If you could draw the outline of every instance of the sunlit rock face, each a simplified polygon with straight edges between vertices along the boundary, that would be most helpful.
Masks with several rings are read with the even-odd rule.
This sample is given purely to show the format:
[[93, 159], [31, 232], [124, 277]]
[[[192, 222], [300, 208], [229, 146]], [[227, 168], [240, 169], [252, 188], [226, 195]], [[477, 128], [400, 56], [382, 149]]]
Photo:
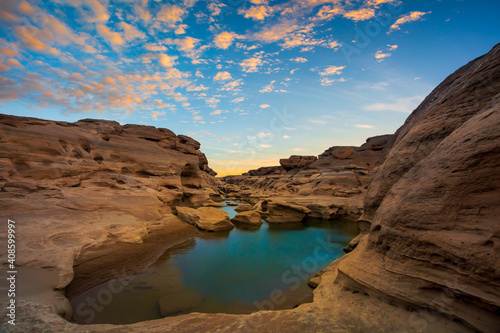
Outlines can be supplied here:
[[366, 233], [358, 238], [359, 245], [339, 263], [337, 282], [348, 288], [363, 290], [373, 295], [381, 295], [393, 302], [416, 308], [429, 308], [464, 323], [473, 329], [486, 332], [498, 332], [500, 324], [500, 74], [500, 44], [487, 54], [471, 62], [451, 75], [433, 91], [411, 115], [386, 146], [381, 163], [371, 182], [365, 199], [363, 221]]
[[114, 121], [85, 119], [74, 123], [59, 122], [29, 118], [0, 115], [0, 216], [19, 221], [18, 264], [36, 267], [53, 267], [59, 271], [59, 279], [53, 287], [64, 288], [73, 278], [73, 265], [77, 274], [84, 274], [93, 270], [95, 275], [104, 267], [111, 267], [122, 259], [117, 259], [118, 252], [106, 258], [116, 258], [115, 262], [107, 262], [105, 257], [95, 249], [106, 247], [112, 251], [114, 244], [142, 243], [144, 238], [155, 231], [168, 231], [180, 240], [195, 234], [195, 228], [183, 222], [172, 214], [171, 208], [180, 205], [196, 207], [215, 204], [211, 199], [219, 196], [216, 181], [198, 142], [186, 136], [178, 135], [167, 129], [136, 125], [121, 125]]

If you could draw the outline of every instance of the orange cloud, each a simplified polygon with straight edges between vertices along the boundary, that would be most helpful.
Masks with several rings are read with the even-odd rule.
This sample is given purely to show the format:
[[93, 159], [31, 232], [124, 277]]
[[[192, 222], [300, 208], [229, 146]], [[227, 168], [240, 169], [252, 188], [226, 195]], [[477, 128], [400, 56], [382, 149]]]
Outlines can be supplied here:
[[343, 14], [344, 17], [350, 19], [354, 21], [367, 20], [373, 18], [375, 15], [375, 9], [371, 8], [361, 8], [361, 9], [349, 11], [344, 13]]
[[9, 57], [13, 57], [17, 55], [17, 51], [13, 49], [2, 47], [1, 46], [0, 50], [3, 54]]
[[14, 58], [9, 58], [6, 62], [6, 64], [12, 68], [16, 68], [21, 69], [25, 67], [16, 59]]
[[432, 12], [431, 11], [427, 12], [425, 12], [415, 11], [405, 15], [397, 20], [390, 28], [389, 33], [395, 30], [400, 30], [400, 26], [403, 24], [418, 20], [423, 16]]
[[232, 43], [235, 38], [240, 37], [236, 34], [231, 32], [225, 32], [225, 31], [216, 35], [214, 39], [214, 44], [219, 48], [223, 49], [227, 49]]
[[185, 12], [185, 10], [180, 7], [176, 5], [163, 5], [158, 13], [156, 18], [161, 21], [165, 22], [171, 25], [175, 24], [176, 22], [181, 21], [182, 17], [182, 16]]
[[159, 60], [161, 65], [165, 67], [173, 67], [175, 64], [175, 60], [178, 58], [174, 56], [169, 56], [165, 54], [160, 54], [160, 56]]
[[263, 64], [263, 62], [261, 58], [253, 57], [252, 58], [246, 59], [241, 62], [240, 65], [241, 66], [243, 71], [248, 73], [251, 72], [257, 72], [259, 67]]
[[333, 65], [325, 68], [323, 72], [318, 73], [322, 76], [331, 75], [338, 75], [342, 73], [342, 70], [346, 67], [344, 66], [333, 66]]
[[48, 40], [53, 40], [54, 36], [51, 31], [46, 28], [44, 29], [39, 29], [35, 27], [31, 26], [28, 27], [24, 26], [19, 26], [14, 29], [17, 35], [25, 46], [34, 51], [41, 52], [49, 53], [53, 55], [59, 55], [60, 53], [58, 50], [44, 43], [39, 39]]
[[138, 30], [137, 28], [132, 25], [123, 21], [119, 23], [119, 26], [124, 33], [124, 38], [127, 40], [132, 40], [138, 38], [145, 38], [146, 36], [143, 32]]
[[22, 1], [19, 6], [19, 12], [24, 15], [31, 16], [35, 13], [35, 9], [26, 1]]
[[96, 26], [97, 31], [107, 42], [113, 46], [119, 46], [124, 44], [125, 42], [124, 40], [119, 33], [110, 30], [107, 26], [100, 24]]
[[263, 5], [259, 6], [253, 6], [246, 10], [241, 8], [238, 12], [239, 14], [244, 15], [245, 18], [251, 18], [255, 20], [263, 20], [272, 13], [272, 8], [268, 6]]
[[218, 72], [214, 78], [212, 79], [215, 81], [224, 81], [232, 79], [231, 74], [229, 72], [225, 71], [223, 72]]
[[253, 35], [253, 39], [268, 43], [275, 42], [285, 38], [289, 33], [297, 29], [297, 25], [292, 21], [284, 21], [269, 27], [265, 27], [260, 31], [254, 34]]

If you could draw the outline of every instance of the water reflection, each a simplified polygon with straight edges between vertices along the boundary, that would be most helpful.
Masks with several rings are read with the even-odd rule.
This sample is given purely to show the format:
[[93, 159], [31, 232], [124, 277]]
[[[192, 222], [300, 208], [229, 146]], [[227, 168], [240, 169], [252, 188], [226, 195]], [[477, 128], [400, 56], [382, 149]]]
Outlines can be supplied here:
[[[284, 301], [279, 304], [271, 304], [274, 309], [291, 308], [305, 300], [312, 300], [312, 291], [307, 285], [307, 280], [334, 260], [343, 255], [342, 248], [359, 232], [354, 222], [338, 220], [333, 222], [312, 221], [305, 224], [283, 225], [270, 225], [264, 222], [259, 229], [236, 228], [230, 231], [213, 233], [199, 231], [199, 236], [195, 238], [171, 248], [161, 255], [155, 263], [145, 271], [131, 276], [121, 292], [112, 294], [112, 300], [99, 311], [95, 311], [91, 323], [107, 323], [122, 324], [160, 318], [164, 316], [195, 312], [249, 313], [270, 308], [268, 301], [272, 292], [278, 290], [283, 293]], [[70, 300], [75, 310], [81, 303], [104, 294], [109, 285], [104, 283]], [[90, 316], [75, 311], [75, 321], [86, 324]], [[235, 216], [234, 206], [222, 208], [231, 216]]]

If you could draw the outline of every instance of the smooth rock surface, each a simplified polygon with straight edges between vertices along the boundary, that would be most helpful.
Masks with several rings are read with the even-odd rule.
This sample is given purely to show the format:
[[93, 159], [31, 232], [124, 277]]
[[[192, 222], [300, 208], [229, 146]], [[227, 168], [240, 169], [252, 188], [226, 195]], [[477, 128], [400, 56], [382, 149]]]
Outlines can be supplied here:
[[260, 214], [254, 211], [245, 211], [238, 213], [235, 217], [231, 219], [231, 222], [236, 223], [240, 223], [254, 225], [261, 225], [262, 223]]

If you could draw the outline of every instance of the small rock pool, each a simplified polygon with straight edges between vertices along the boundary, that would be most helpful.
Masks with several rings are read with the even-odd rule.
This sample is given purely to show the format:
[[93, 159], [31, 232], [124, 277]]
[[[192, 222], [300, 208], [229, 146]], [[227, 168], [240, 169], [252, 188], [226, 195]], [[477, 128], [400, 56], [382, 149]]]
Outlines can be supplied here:
[[[259, 229], [249, 229], [235, 228], [231, 231], [214, 233], [203, 232], [197, 237], [167, 250], [157, 261], [146, 270], [122, 279], [101, 284], [71, 299], [75, 322], [83, 324], [107, 323], [112, 324], [126, 324], [193, 312], [216, 313], [251, 313], [261, 310], [292, 308], [297, 305], [312, 300], [312, 289], [306, 284], [316, 273], [344, 254], [342, 249], [360, 232], [355, 222], [344, 220], [336, 220], [331, 222], [315, 221], [297, 225], [270, 225], [265, 222]], [[235, 215], [234, 206], [222, 207], [232, 219]]]

